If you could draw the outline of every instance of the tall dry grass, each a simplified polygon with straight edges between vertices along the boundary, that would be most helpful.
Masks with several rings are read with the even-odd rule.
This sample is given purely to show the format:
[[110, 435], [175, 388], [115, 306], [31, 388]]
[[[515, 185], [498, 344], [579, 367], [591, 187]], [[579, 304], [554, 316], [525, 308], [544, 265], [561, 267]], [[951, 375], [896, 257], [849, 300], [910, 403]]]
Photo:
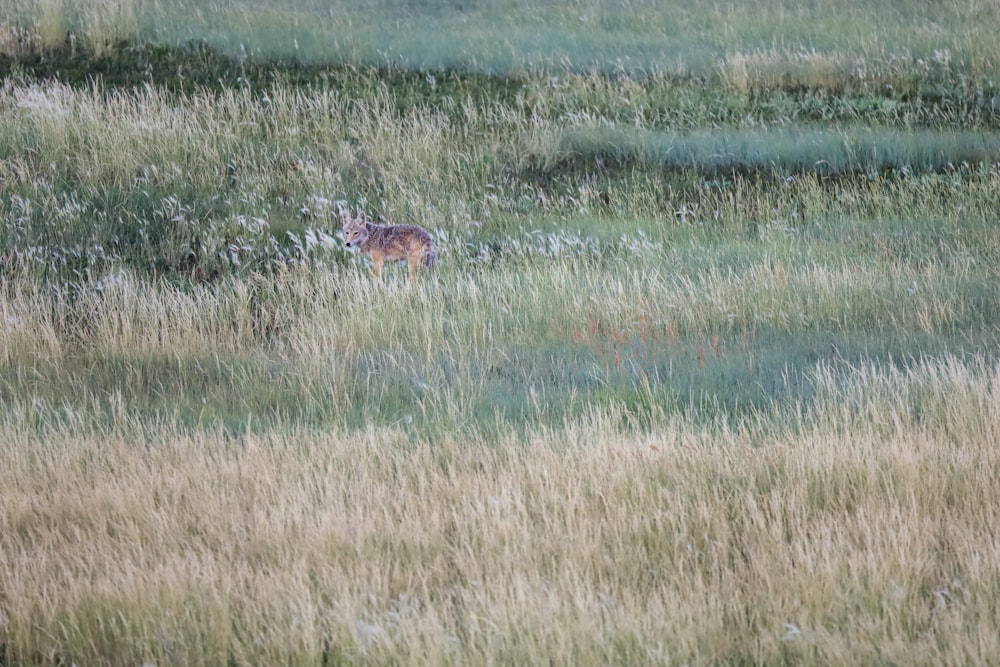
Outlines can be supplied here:
[[562, 426], [488, 439], [474, 435], [417, 441], [392, 427], [349, 432], [297, 428], [242, 435], [127, 419], [101, 431], [79, 431], [71, 422], [34, 429], [30, 404], [7, 409], [2, 422], [0, 482], [0, 638], [6, 662], [205, 664], [283, 662], [491, 664], [497, 662], [696, 664], [728, 662], [988, 664], [1000, 656], [996, 632], [1000, 489], [998, 370], [982, 361], [949, 358], [923, 361], [909, 370], [815, 368], [822, 390], [815, 407], [788, 406], [736, 428], [704, 428], [678, 417], [645, 435], [620, 431], [615, 411], [596, 411]]

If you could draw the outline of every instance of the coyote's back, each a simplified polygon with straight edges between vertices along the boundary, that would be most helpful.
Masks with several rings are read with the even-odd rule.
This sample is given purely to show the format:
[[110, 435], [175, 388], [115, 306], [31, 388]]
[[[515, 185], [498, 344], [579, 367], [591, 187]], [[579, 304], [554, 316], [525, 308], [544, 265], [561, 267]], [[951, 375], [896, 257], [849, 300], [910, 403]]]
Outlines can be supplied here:
[[359, 212], [358, 218], [352, 218], [345, 209], [341, 212], [345, 242], [348, 247], [357, 246], [373, 260], [376, 278], [380, 279], [382, 266], [385, 260], [396, 261], [407, 260], [410, 278], [415, 283], [417, 266], [421, 265], [428, 267], [434, 266], [437, 258], [436, 247], [430, 234], [422, 227], [407, 224], [391, 225], [380, 225], [368, 222], [364, 212]]

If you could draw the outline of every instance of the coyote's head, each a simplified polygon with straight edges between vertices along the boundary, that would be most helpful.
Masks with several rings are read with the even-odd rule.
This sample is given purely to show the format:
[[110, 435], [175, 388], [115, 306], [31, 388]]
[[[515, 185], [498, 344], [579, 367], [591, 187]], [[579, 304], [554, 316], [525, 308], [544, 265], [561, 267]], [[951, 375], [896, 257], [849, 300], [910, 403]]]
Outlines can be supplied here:
[[362, 210], [356, 219], [352, 219], [349, 212], [346, 209], [341, 211], [344, 238], [346, 247], [350, 247], [361, 244], [367, 237], [366, 215]]

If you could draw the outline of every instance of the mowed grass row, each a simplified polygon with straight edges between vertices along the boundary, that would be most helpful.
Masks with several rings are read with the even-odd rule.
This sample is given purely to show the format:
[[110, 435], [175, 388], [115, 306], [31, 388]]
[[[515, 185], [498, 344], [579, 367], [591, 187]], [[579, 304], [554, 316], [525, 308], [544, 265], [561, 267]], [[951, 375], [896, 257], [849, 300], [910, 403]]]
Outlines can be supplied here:
[[994, 364], [945, 356], [900, 370], [864, 364], [848, 374], [822, 363], [814, 371], [821, 393], [815, 405], [797, 405], [797, 422], [762, 417], [733, 428], [671, 417], [652, 432], [622, 431], [623, 411], [596, 407], [560, 426], [482, 435], [457, 429], [431, 442], [389, 425], [346, 431], [295, 426], [261, 433], [179, 428], [170, 420], [123, 419], [109, 428], [81, 429], [71, 421], [37, 430], [32, 406], [8, 407], [0, 424], [0, 554], [0, 639], [5, 663], [305, 664], [502, 663], [601, 664], [835, 663], [990, 664], [1000, 656], [996, 632], [998, 567], [1000, 380]]

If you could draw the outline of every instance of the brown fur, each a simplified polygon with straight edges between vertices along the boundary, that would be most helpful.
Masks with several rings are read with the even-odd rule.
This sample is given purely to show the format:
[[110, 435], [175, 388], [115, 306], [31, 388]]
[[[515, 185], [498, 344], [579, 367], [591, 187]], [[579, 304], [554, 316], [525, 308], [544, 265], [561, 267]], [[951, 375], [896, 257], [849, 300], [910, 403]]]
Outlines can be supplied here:
[[393, 225], [380, 225], [368, 222], [365, 214], [362, 210], [354, 220], [346, 210], [341, 211], [345, 244], [349, 247], [357, 246], [373, 260], [376, 279], [381, 280], [381, 270], [385, 260], [396, 261], [406, 260], [408, 264], [410, 280], [415, 283], [417, 267], [422, 264], [428, 268], [436, 263], [436, 249], [431, 235], [424, 229], [418, 226], [405, 224]]

